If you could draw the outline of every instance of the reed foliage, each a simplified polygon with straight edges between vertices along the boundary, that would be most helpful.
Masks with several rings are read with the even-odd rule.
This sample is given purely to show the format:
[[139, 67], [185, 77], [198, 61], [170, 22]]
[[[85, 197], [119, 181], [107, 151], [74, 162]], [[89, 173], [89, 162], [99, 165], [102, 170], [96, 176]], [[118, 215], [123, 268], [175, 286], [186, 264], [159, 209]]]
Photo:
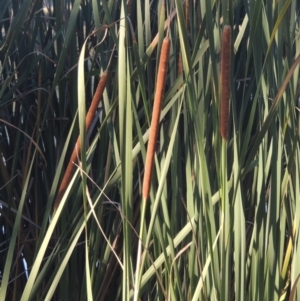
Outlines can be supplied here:
[[[0, 14], [0, 271], [0, 301], [51, 300], [158, 300], [299, 300], [300, 216], [300, 90], [299, 73], [300, 51], [300, 6], [297, 0], [235, 1], [231, 0], [175, 1], [75, 0], [46, 2], [42, 0], [2, 0]], [[170, 40], [169, 58], [160, 107], [158, 133], [151, 146], [154, 151], [152, 174], [147, 187], [147, 202], [143, 201], [143, 177], [156, 89], [161, 83], [159, 61], [165, 37]], [[230, 62], [221, 60], [223, 28], [232, 29], [229, 43]], [[226, 84], [227, 117], [224, 138], [220, 135], [224, 77]], [[98, 98], [97, 86], [102, 76], [109, 76]], [[221, 81], [221, 64], [228, 71]], [[71, 170], [67, 183], [63, 182], [66, 171]], [[61, 184], [65, 185], [62, 193], [58, 195]]]

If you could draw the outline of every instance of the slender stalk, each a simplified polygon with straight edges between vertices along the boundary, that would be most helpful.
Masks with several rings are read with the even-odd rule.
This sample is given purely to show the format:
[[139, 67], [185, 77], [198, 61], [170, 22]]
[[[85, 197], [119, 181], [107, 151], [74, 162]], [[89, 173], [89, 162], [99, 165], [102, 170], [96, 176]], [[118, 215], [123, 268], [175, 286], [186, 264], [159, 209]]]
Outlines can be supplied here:
[[[57, 196], [55, 200], [53, 208], [54, 212], [56, 211], [67, 188], [73, 175], [75, 168], [74, 162], [77, 162], [77, 157], [81, 150], [81, 146], [80, 137], [78, 137], [77, 141], [74, 148], [67, 167], [63, 178], [59, 188]], [[98, 84], [96, 91], [89, 109], [86, 116], [86, 130], [87, 132], [90, 128], [94, 117], [105, 88], [108, 76], [108, 71], [106, 70], [103, 74]]]
[[149, 139], [146, 157], [145, 170], [144, 174], [142, 194], [143, 198], [142, 203], [142, 208], [140, 224], [140, 229], [138, 249], [137, 258], [135, 281], [134, 297], [134, 301], [137, 301], [139, 297], [139, 289], [141, 278], [141, 273], [142, 269], [141, 264], [142, 240], [143, 233], [146, 208], [146, 203], [149, 196], [151, 185], [151, 181], [153, 166], [157, 136], [160, 116], [161, 110], [161, 105], [163, 97], [165, 82], [167, 71], [169, 55], [170, 47], [170, 38], [166, 38], [163, 40], [161, 53], [157, 78], [157, 83], [152, 116]]

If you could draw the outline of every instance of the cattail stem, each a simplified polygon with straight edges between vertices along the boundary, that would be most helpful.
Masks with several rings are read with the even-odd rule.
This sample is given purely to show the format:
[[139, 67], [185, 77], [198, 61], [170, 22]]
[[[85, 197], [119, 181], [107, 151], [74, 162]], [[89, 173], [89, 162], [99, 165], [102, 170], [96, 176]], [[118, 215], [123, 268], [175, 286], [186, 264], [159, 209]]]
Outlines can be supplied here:
[[221, 62], [221, 110], [220, 131], [221, 137], [227, 141], [228, 136], [229, 120], [229, 110], [230, 88], [230, 77], [231, 71], [230, 73], [231, 61], [231, 28], [229, 25], [225, 25], [223, 30], [222, 39]]
[[159, 122], [161, 109], [161, 105], [164, 91], [165, 82], [167, 71], [169, 54], [170, 46], [170, 41], [168, 37], [163, 40], [160, 59], [157, 79], [157, 83], [155, 96], [153, 110], [149, 139], [147, 153], [146, 158], [144, 178], [143, 185], [143, 198], [146, 199], [150, 196], [149, 195], [151, 184], [151, 180], [154, 158], [156, 142]]
[[221, 250], [221, 276], [224, 281], [222, 281], [220, 289], [220, 295], [227, 299], [229, 299], [228, 287], [231, 285], [228, 282], [230, 270], [229, 264], [230, 252], [230, 238], [232, 230], [232, 225], [230, 217], [233, 207], [229, 204], [229, 199], [227, 181], [228, 174], [227, 165], [227, 143], [229, 128], [229, 111], [230, 89], [230, 78], [231, 74], [230, 70], [231, 62], [231, 28], [229, 25], [225, 25], [223, 29], [222, 40], [221, 67], [221, 109], [220, 132], [222, 138], [221, 161], [221, 169], [220, 173], [221, 183], [221, 235], [222, 239]]
[[[70, 182], [74, 172], [75, 168], [74, 162], [77, 162], [77, 157], [81, 150], [81, 146], [80, 137], [78, 137], [76, 144], [74, 148], [67, 167], [63, 178], [59, 188], [58, 193], [53, 206], [54, 211], [56, 211], [67, 188]], [[109, 71], [105, 70], [99, 82], [91, 104], [86, 116], [86, 132], [90, 129], [97, 109], [105, 88], [108, 76], [108, 72]]]

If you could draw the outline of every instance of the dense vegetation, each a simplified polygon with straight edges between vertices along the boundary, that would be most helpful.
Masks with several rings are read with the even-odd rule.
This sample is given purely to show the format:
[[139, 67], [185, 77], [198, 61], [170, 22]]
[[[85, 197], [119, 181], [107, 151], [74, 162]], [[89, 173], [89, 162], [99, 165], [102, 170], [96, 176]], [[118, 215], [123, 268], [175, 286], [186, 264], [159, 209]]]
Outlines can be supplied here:
[[[300, 51], [300, 21], [298, 0], [184, 0], [102, 0], [73, 0], [46, 2], [42, 0], [0, 0], [0, 155], [0, 300], [229, 300], [299, 300], [300, 250], [300, 90], [299, 73]], [[147, 148], [155, 151], [155, 155], [147, 154], [147, 164], [145, 168]], [[157, 135], [152, 136], [157, 126]]]

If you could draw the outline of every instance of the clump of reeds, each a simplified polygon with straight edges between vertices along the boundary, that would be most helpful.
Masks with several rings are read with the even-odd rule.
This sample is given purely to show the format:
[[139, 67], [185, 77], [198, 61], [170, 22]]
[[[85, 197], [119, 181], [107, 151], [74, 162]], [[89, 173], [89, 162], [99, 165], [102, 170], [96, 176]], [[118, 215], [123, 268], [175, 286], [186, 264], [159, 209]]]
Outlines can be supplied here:
[[146, 158], [145, 169], [143, 184], [143, 190], [142, 194], [144, 199], [148, 199], [151, 185], [151, 180], [154, 158], [156, 142], [159, 122], [161, 109], [161, 105], [163, 96], [167, 71], [169, 54], [170, 48], [170, 42], [169, 38], [164, 38], [162, 46], [161, 53], [157, 78], [157, 83], [155, 96], [151, 123], [149, 139]]
[[228, 139], [229, 117], [229, 110], [230, 88], [230, 82], [231, 50], [231, 25], [225, 25], [223, 29], [222, 37], [221, 62], [221, 107], [220, 130], [220, 134], [223, 139]]
[[[75, 164], [73, 164], [77, 162], [78, 155], [81, 150], [81, 146], [80, 137], [78, 137], [76, 144], [74, 148], [67, 167], [63, 178], [59, 188], [57, 196], [54, 203], [53, 210], [56, 211], [67, 188], [70, 182], [74, 172], [75, 168]], [[91, 126], [97, 109], [105, 88], [108, 76], [108, 71], [106, 70], [103, 74], [99, 82], [91, 104], [86, 116], [86, 131], [88, 132]]]

